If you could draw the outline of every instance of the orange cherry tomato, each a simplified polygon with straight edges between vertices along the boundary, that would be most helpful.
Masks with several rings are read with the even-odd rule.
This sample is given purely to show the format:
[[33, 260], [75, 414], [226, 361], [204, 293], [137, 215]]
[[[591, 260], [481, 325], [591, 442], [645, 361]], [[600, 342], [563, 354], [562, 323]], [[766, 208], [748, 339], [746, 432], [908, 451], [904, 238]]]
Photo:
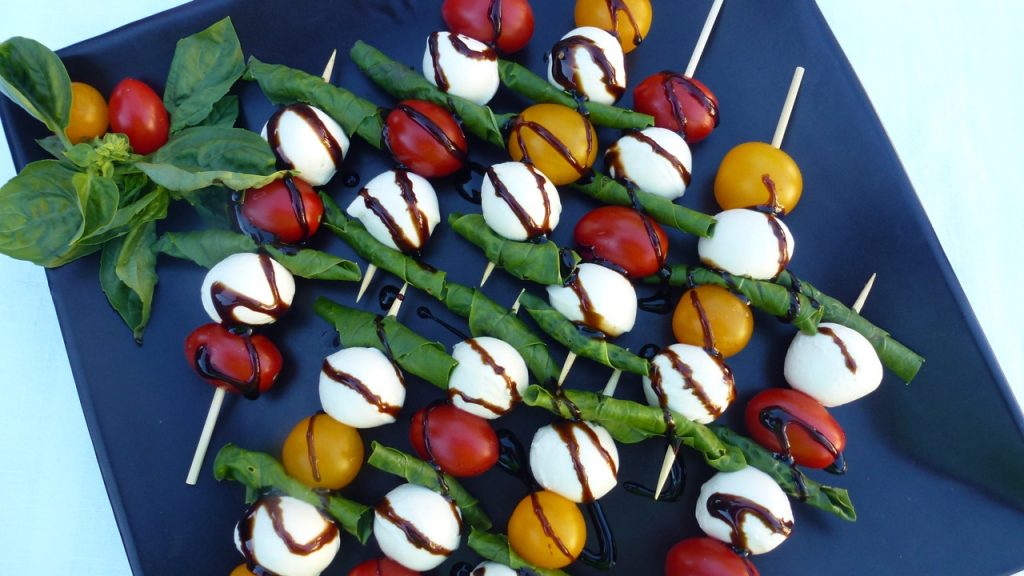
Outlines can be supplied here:
[[65, 134], [74, 145], [104, 135], [107, 131], [109, 123], [107, 102], [99, 91], [90, 85], [78, 82], [71, 82], [72, 100], [69, 124], [65, 130]]
[[249, 570], [246, 564], [242, 563], [235, 567], [228, 576], [256, 576], [253, 572]]
[[311, 487], [336, 490], [348, 485], [357, 475], [361, 468], [364, 457], [364, 447], [360, 434], [356, 429], [335, 420], [326, 414], [320, 412], [298, 422], [285, 440], [282, 451], [282, 462], [288, 474]]
[[[528, 562], [540, 568], [555, 569], [564, 567], [572, 563], [582, 551], [586, 540], [586, 525], [582, 514], [576, 504], [567, 499], [547, 490], [534, 493], [521, 500], [511, 515], [508, 525], [509, 542], [513, 549]], [[542, 515], [554, 539], [546, 533]]]
[[625, 54], [633, 51], [643, 41], [650, 29], [652, 21], [652, 8], [650, 0], [577, 0], [574, 12], [576, 27], [591, 26], [608, 31], [617, 37]]
[[746, 142], [735, 147], [727, 153], [718, 170], [714, 184], [715, 198], [723, 210], [737, 208], [768, 207], [783, 215], [789, 213], [798, 203], [802, 194], [803, 181], [801, 172], [795, 161], [785, 152], [766, 143], [758, 142]]
[[530, 162], [543, 173], [557, 186], [573, 183], [589, 172], [597, 157], [598, 145], [596, 133], [590, 122], [575, 110], [561, 105], [544, 103], [532, 106], [523, 111], [513, 122], [508, 144], [510, 154], [515, 161]]
[[686, 291], [676, 306], [672, 321], [673, 332], [678, 342], [716, 350], [726, 358], [736, 354], [746, 346], [753, 334], [753, 316], [748, 305], [726, 289], [716, 285], [702, 285]]

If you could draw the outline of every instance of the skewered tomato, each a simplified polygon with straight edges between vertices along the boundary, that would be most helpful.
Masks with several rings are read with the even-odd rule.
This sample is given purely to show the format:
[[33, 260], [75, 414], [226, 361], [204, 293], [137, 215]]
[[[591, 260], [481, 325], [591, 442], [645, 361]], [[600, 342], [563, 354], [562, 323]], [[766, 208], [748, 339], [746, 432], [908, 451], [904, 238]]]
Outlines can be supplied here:
[[[745, 422], [751, 436], [761, 445], [777, 453], [785, 454], [786, 448], [782, 442], [788, 443], [790, 452], [796, 464], [817, 469], [829, 467], [836, 463], [845, 446], [845, 433], [837, 422], [826, 409], [811, 397], [799, 391], [788, 389], [767, 389], [754, 396], [747, 405], [745, 413]], [[838, 467], [841, 472], [846, 466], [840, 462]]]
[[256, 576], [253, 572], [249, 570], [246, 564], [242, 563], [235, 567], [228, 576]]
[[410, 440], [417, 454], [424, 459], [431, 459], [445, 472], [456, 477], [466, 477], [475, 476], [487, 471], [497, 462], [499, 450], [497, 436], [488, 421], [448, 404], [429, 406], [417, 412], [412, 419], [410, 431]]
[[442, 7], [442, 16], [450, 31], [465, 35], [490, 45], [496, 45], [498, 49], [505, 53], [515, 52], [526, 46], [534, 33], [534, 18], [532, 8], [528, 0], [445, 0]]
[[117, 85], [111, 95], [109, 106], [110, 131], [127, 135], [134, 152], [138, 154], [149, 154], [157, 150], [169, 139], [169, 119], [167, 111], [159, 95], [145, 83], [132, 78], [126, 78]]
[[211, 323], [200, 326], [185, 339], [185, 351], [186, 359], [197, 373], [211, 385], [254, 399], [271, 387], [276, 380], [283, 364], [282, 356], [271, 340], [264, 336], [232, 332], [220, 324]]
[[72, 96], [69, 124], [64, 132], [73, 145], [101, 136], [106, 133], [109, 122], [107, 102], [99, 91], [90, 85], [78, 82], [71, 82]]
[[555, 569], [564, 567], [572, 563], [582, 551], [586, 540], [586, 527], [583, 516], [576, 504], [567, 499], [547, 490], [536, 492], [522, 499], [513, 512], [508, 523], [508, 534], [510, 546], [528, 562], [540, 568]]
[[358, 565], [348, 573], [348, 576], [418, 576], [422, 573], [411, 570], [392, 560], [386, 557], [382, 557], [374, 559], [368, 560]]
[[561, 105], [544, 103], [532, 106], [523, 111], [512, 124], [508, 147], [513, 160], [532, 163], [556, 185], [565, 185], [574, 182], [589, 173], [597, 155], [598, 145], [595, 130], [589, 121], [577, 111]]
[[651, 27], [652, 19], [652, 8], [650, 0], [577, 0], [575, 7], [575, 22], [577, 27], [592, 26], [608, 31], [617, 37], [625, 53], [631, 52], [643, 41]]
[[308, 183], [296, 177], [286, 177], [274, 181], [261, 188], [246, 191], [241, 210], [242, 215], [250, 225], [261, 231], [272, 235], [274, 240], [289, 244], [295, 244], [307, 241], [316, 233], [320, 225], [324, 207], [322, 200]]
[[738, 555], [727, 545], [713, 538], [701, 537], [682, 540], [670, 549], [666, 557], [665, 576], [759, 576], [759, 572], [749, 560]]
[[748, 344], [753, 332], [753, 316], [748, 305], [726, 289], [715, 285], [701, 285], [687, 291], [683, 294], [676, 307], [672, 319], [673, 332], [678, 342], [717, 350], [722, 356], [727, 358], [741, 351]]
[[332, 418], [323, 412], [319, 412], [298, 422], [285, 440], [282, 451], [282, 462], [289, 475], [314, 488], [339, 489], [349, 484], [357, 475], [362, 465], [364, 454], [364, 446], [357, 430]]
[[668, 129], [681, 134], [690, 143], [695, 143], [707, 137], [719, 123], [718, 101], [712, 92], [700, 81], [672, 72], [660, 72], [647, 78], [634, 88], [634, 106], [637, 111], [654, 116], [656, 126]]
[[597, 258], [608, 261], [622, 268], [632, 278], [644, 277], [654, 274], [665, 264], [668, 253], [668, 238], [662, 227], [650, 217], [630, 208], [618, 206], [606, 206], [589, 211], [577, 224], [574, 231], [574, 238], [577, 245], [585, 250], [589, 249]]
[[449, 112], [443, 108], [430, 102], [414, 100], [400, 101], [387, 117], [385, 134], [387, 147], [397, 162], [413, 172], [428, 178], [446, 176], [462, 168], [468, 153], [468, 145], [462, 129]]
[[801, 198], [803, 182], [800, 170], [793, 158], [781, 150], [763, 142], [747, 142], [734, 147], [723, 159], [716, 176], [714, 187], [716, 200], [723, 210], [735, 208], [767, 207], [783, 215], [789, 213], [797, 204]]

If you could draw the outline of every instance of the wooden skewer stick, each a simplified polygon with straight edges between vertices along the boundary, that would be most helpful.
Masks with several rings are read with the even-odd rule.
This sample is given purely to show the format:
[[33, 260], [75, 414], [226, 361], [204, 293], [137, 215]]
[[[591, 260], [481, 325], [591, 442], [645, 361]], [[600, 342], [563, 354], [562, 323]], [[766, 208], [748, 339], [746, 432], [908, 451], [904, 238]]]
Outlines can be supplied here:
[[483, 287], [493, 272], [496, 266], [494, 262], [488, 262], [488, 263], [482, 276], [479, 286]]
[[865, 304], [866, 300], [872, 289], [878, 274], [873, 273], [862, 290], [854, 303], [851, 307], [853, 311], [859, 314]]
[[693, 78], [699, 61], [705, 48], [711, 32], [712, 31], [723, 4], [725, 0], [715, 0], [705, 22], [690, 60], [684, 74], [686, 77]]
[[373, 264], [369, 264], [363, 277], [356, 299], [357, 304], [360, 301], [368, 288], [378, 268]]
[[605, 396], [611, 397], [615, 395], [620, 378], [621, 379], [622, 371], [617, 369], [613, 371], [613, 372], [606, 384], [606, 385], [602, 393]]
[[323, 80], [328, 83], [331, 83], [331, 78], [335, 66], [337, 51], [335, 48], [332, 53], [328, 61], [322, 74]]
[[201, 468], [206, 455], [225, 395], [225, 388], [217, 387], [210, 405], [206, 419], [200, 436], [186, 480], [187, 485], [196, 485]]
[[798, 66], [795, 70], [787, 96], [771, 143], [773, 147], [780, 148], [789, 122], [802, 81], [805, 69]]
[[667, 447], [661, 470], [659, 474], [654, 494], [654, 500], [658, 500], [663, 490], [676, 459], [679, 447], [679, 445], [673, 438]]
[[517, 315], [521, 306], [521, 296], [525, 293], [525, 289], [522, 289], [513, 303], [510, 310], [513, 315]]
[[561, 387], [568, 375], [571, 369], [577, 358], [576, 353], [570, 351], [567, 356], [558, 379], [557, 384], [558, 387]]
[[395, 298], [387, 313], [387, 317], [396, 317], [404, 301], [409, 282], [405, 282]]

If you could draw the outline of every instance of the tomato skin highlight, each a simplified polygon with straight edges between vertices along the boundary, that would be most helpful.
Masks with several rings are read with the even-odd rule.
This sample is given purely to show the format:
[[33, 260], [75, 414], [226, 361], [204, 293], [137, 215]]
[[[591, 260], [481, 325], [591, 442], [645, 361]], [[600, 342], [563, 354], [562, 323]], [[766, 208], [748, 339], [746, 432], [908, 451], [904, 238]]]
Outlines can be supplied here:
[[[241, 393], [252, 400], [269, 389], [275, 382], [283, 366], [281, 353], [271, 340], [262, 335], [251, 335], [249, 339], [258, 359], [259, 374], [257, 378], [253, 378], [253, 359], [245, 336], [232, 332], [220, 324], [208, 323], [199, 327], [187, 336], [184, 345], [185, 357], [191, 367], [209, 384], [233, 393]], [[234, 385], [243, 382], [245, 386]]]
[[[319, 229], [324, 209], [323, 202], [312, 187], [298, 177], [286, 177], [274, 181], [261, 188], [247, 190], [241, 208], [241, 213], [251, 226], [271, 235], [274, 240], [289, 244], [296, 244], [308, 241]], [[290, 179], [299, 197], [293, 199], [293, 194], [286, 181]], [[300, 201], [302, 205], [297, 205], [296, 200]]]
[[842, 428], [826, 409], [811, 397], [801, 392], [790, 389], [773, 388], [762, 391], [748, 401], [745, 412], [745, 423], [752, 438], [764, 447], [777, 453], [782, 453], [783, 449], [776, 434], [767, 426], [762, 417], [762, 412], [773, 407], [778, 407], [788, 413], [787, 418], [796, 418], [784, 428], [790, 444], [790, 451], [795, 463], [810, 468], [821, 469], [833, 465], [837, 458], [827, 446], [817, 440], [800, 422], [810, 426], [824, 436], [840, 455], [845, 447], [846, 437]]
[[[385, 131], [387, 148], [398, 163], [426, 178], [447, 176], [462, 168], [468, 153], [468, 144], [463, 131], [449, 111], [433, 103], [419, 100], [406, 100], [399, 103], [387, 116]], [[421, 125], [420, 121], [429, 122], [443, 134], [432, 134], [431, 130]]]
[[[660, 72], [649, 77], [634, 88], [634, 106], [637, 111], [654, 116], [656, 126], [668, 129], [681, 134], [688, 143], [699, 142], [708, 136], [718, 124], [718, 101], [714, 94], [700, 81], [671, 72]], [[709, 102], [715, 113], [711, 114], [706, 106]], [[672, 95], [679, 104], [678, 111], [672, 100]], [[671, 90], [666, 90], [666, 82], [671, 86]], [[680, 123], [678, 113], [685, 121]]]
[[107, 102], [99, 91], [90, 85], [78, 82], [72, 82], [72, 100], [69, 124], [65, 130], [65, 134], [72, 144], [82, 143], [105, 134], [109, 125], [109, 116]]
[[[574, 230], [574, 238], [577, 245], [586, 251], [588, 249], [599, 259], [608, 261], [623, 269], [630, 278], [640, 278], [655, 274], [665, 264], [668, 254], [668, 236], [660, 225], [648, 216], [642, 214], [631, 208], [618, 206], [604, 206], [590, 211], [580, 219]], [[655, 238], [660, 247], [660, 251], [654, 246]]]
[[707, 537], [684, 539], [671, 548], [666, 555], [665, 576], [759, 576], [759, 572], [749, 559], [739, 556], [727, 545], [715, 539]]
[[144, 155], [152, 153], [165, 144], [169, 136], [169, 116], [159, 95], [145, 83], [132, 78], [126, 78], [119, 83], [111, 94], [109, 108], [111, 131], [126, 134], [135, 153]]
[[[469, 477], [479, 475], [490, 469], [498, 461], [499, 451], [497, 436], [487, 420], [459, 409], [449, 404], [429, 406], [418, 411], [412, 418], [410, 432], [410, 440], [416, 453], [422, 458], [428, 460], [432, 457], [435, 463], [446, 473], [455, 477]], [[429, 437], [429, 454], [424, 439], [424, 430], [423, 419], [427, 414], [428, 423], [426, 432]]]
[[442, 16], [449, 30], [475, 39], [487, 44], [494, 45], [502, 52], [508, 54], [518, 51], [525, 47], [533, 36], [535, 22], [532, 8], [528, 0], [499, 0], [501, 9], [500, 30], [495, 43], [495, 28], [490, 18], [490, 11], [493, 0], [445, 0], [442, 6]]
[[418, 576], [422, 573], [411, 570], [392, 560], [386, 557], [374, 559], [368, 560], [353, 568], [348, 574], [348, 576]]

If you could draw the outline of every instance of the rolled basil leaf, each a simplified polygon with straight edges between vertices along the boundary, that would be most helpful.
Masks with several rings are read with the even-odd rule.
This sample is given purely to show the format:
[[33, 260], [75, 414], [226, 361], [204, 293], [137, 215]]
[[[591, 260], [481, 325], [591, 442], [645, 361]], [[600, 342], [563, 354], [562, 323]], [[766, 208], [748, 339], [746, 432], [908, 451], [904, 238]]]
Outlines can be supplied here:
[[[553, 103], [572, 108], [578, 107], [578, 101], [564, 91], [553, 86], [544, 78], [517, 63], [505, 60], [499, 60], [499, 72], [502, 83], [508, 88], [537, 103]], [[585, 105], [591, 122], [595, 125], [619, 129], [641, 129], [654, 126], [655, 120], [652, 116], [606, 104], [588, 101]]]
[[13, 37], [0, 44], [0, 92], [35, 118], [45, 124], [67, 148], [71, 146], [64, 131], [69, 123], [72, 95], [70, 77], [60, 58], [52, 51], [37, 41], [22, 37]]
[[521, 297], [520, 301], [523, 307], [543, 331], [578, 355], [593, 360], [611, 368], [644, 376], [648, 375], [649, 365], [647, 360], [603, 339], [594, 338], [581, 333], [576, 325], [542, 299], [526, 291]]
[[275, 104], [281, 105], [299, 102], [319, 108], [338, 122], [348, 136], [358, 136], [375, 148], [381, 149], [383, 122], [378, 106], [360, 97], [345, 89], [326, 82], [320, 77], [287, 66], [264, 63], [251, 56], [243, 77], [247, 80], [256, 81], [265, 95]]
[[[483, 250], [487, 259], [517, 278], [544, 285], [561, 285], [564, 280], [561, 273], [561, 255], [559, 247], [551, 241], [538, 242], [522, 242], [505, 239], [494, 232], [486, 223], [482, 215], [476, 214], [463, 215], [458, 213], [453, 213], [448, 216], [448, 221], [454, 231], [464, 238]], [[579, 257], [573, 253], [574, 264], [579, 261]]]
[[[342, 347], [371, 347], [386, 352], [390, 351], [393, 360], [405, 371], [415, 375], [443, 390], [447, 390], [451, 374], [458, 362], [449, 355], [442, 344], [427, 340], [389, 316], [383, 317], [344, 306], [320, 296], [315, 302], [314, 309], [318, 315], [333, 325], [338, 332]], [[381, 341], [377, 320], [387, 342], [387, 346]]]
[[530, 573], [542, 576], [569, 576], [565, 571], [554, 569], [544, 569], [534, 566], [517, 554], [511, 547], [506, 536], [493, 534], [473, 527], [468, 539], [468, 546], [483, 558], [513, 568], [514, 570], [525, 569]]
[[[430, 489], [439, 493], [443, 493], [438, 473], [431, 464], [395, 449], [384, 446], [377, 442], [372, 442], [370, 455], [367, 461], [369, 465], [384, 472], [401, 477], [410, 482]], [[474, 529], [487, 530], [494, 524], [483, 510], [479, 502], [472, 496], [451, 476], [444, 474], [444, 481], [448, 488], [448, 494], [460, 509], [463, 522]]]
[[356, 263], [325, 252], [307, 248], [283, 250], [271, 245], [264, 245], [264, 249], [277, 261], [295, 276], [315, 280], [321, 280], [355, 282], [360, 280], [362, 275], [359, 267]]
[[[692, 280], [695, 285], [716, 285], [741, 294], [749, 300], [751, 305], [758, 309], [788, 321], [805, 333], [814, 334], [824, 312], [823, 308], [815, 305], [806, 295], [796, 293], [785, 287], [769, 281], [758, 280], [722, 273], [703, 267], [677, 264], [671, 266], [668, 282], [671, 286], [686, 286]], [[653, 276], [644, 280], [649, 284], [660, 283], [662, 278]]]
[[327, 512], [347, 532], [356, 537], [361, 544], [365, 544], [371, 535], [374, 517], [373, 508], [336, 495], [329, 495], [316, 491], [287, 475], [282, 465], [273, 457], [265, 453], [249, 451], [229, 443], [220, 449], [214, 461], [213, 468], [215, 478], [219, 481], [231, 480], [239, 483], [246, 487], [246, 502], [251, 503], [264, 493], [277, 492], [299, 499]]
[[245, 63], [239, 40], [230, 18], [226, 17], [202, 31], [182, 39], [177, 42], [167, 79], [163, 100], [171, 119], [171, 133], [176, 132], [186, 127], [200, 124], [211, 115], [216, 104], [221, 101], [245, 70]]
[[[856, 512], [846, 489], [823, 485], [809, 478], [780, 460], [772, 453], [751, 440], [724, 426], [713, 425], [709, 428], [724, 442], [741, 450], [748, 464], [764, 472], [773, 478], [787, 494], [812, 506], [831, 513], [845, 520], [856, 521]], [[802, 494], [797, 483], [796, 474], [801, 474], [804, 490]]]
[[[531, 406], [543, 408], [566, 419], [579, 418], [597, 423], [605, 427], [617, 441], [628, 444], [637, 443], [649, 438], [664, 436], [668, 429], [662, 409], [627, 400], [618, 399], [591, 392], [563, 388], [563, 393], [568, 402], [562, 400], [543, 387], [531, 385], [523, 396], [524, 403]], [[721, 471], [733, 471], [743, 468], [747, 463], [744, 455], [739, 448], [720, 439], [709, 427], [689, 420], [672, 411], [675, 437], [684, 445], [702, 454], [705, 461], [714, 468]]]
[[[649, 215], [660, 223], [697, 236], [710, 237], [715, 224], [714, 217], [676, 204], [665, 198], [636, 189], [635, 193], [640, 204]], [[623, 185], [606, 175], [596, 172], [589, 182], [572, 184], [573, 188], [604, 203], [631, 207], [633, 203], [628, 191]]]
[[154, 246], [155, 251], [177, 258], [189, 260], [205, 268], [211, 268], [220, 261], [235, 253], [244, 252], [255, 252], [259, 247], [249, 236], [225, 230], [206, 230], [189, 232], [168, 232], [162, 235]]
[[350, 58], [375, 84], [399, 100], [410, 99], [426, 100], [451, 110], [460, 118], [467, 129], [480, 138], [500, 148], [505, 149], [505, 139], [501, 128], [516, 115], [512, 114], [495, 115], [489, 107], [476, 104], [457, 96], [447, 94], [429, 82], [417, 71], [390, 58], [374, 47], [361, 41], [357, 41], [350, 51]]

